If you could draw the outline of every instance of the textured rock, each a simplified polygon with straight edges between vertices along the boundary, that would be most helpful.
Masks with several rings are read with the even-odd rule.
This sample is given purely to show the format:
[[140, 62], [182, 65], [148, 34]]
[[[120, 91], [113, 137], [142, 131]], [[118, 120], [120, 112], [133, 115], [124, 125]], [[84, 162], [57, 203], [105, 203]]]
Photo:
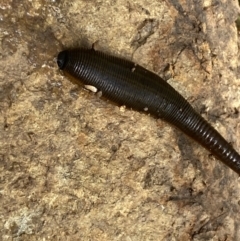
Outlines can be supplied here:
[[99, 50], [130, 59], [157, 73], [169, 82], [192, 103], [215, 128], [240, 152], [240, 89], [238, 45], [238, 37], [235, 22], [239, 10], [237, 1], [178, 1], [174, 0], [160, 1], [145, 0], [131, 1], [122, 0], [88, 1], [18, 1], [0, 1], [0, 112], [0, 165], [1, 169], [0, 196], [0, 235], [3, 240], [182, 240], [240, 240], [239, 198], [240, 188], [238, 176], [183, 134], [167, 124], [144, 114], [118, 107], [75, 85], [57, 69], [55, 57], [59, 51], [65, 48], [80, 46], [88, 46], [97, 41]]

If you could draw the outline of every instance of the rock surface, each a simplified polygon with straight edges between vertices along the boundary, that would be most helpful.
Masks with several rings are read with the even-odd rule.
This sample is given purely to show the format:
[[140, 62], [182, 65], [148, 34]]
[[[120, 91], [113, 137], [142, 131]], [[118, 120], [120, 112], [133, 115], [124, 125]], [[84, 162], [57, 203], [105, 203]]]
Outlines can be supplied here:
[[80, 46], [90, 47], [97, 40], [99, 50], [130, 59], [157, 73], [174, 86], [236, 149], [240, 152], [240, 79], [238, 35], [235, 23], [239, 10], [237, 1], [227, 1], [141, 0], [135, 1], [119, 0], [43, 1], [11, 0], [0, 2], [0, 64], [0, 165], [1, 169], [0, 196], [0, 235], [3, 241], [14, 240], [162, 240], [205, 240], [240, 240], [240, 187], [238, 175], [211, 156], [206, 150], [166, 123], [146, 115], [114, 105], [73, 84], [57, 69], [56, 56], [62, 49]]

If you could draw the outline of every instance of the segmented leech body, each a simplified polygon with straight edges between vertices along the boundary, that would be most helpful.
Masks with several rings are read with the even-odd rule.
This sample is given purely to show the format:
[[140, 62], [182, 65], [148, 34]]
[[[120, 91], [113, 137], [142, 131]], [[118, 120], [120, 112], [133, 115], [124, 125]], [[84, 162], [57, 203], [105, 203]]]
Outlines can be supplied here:
[[136, 110], [145, 111], [172, 124], [178, 128], [198, 142], [224, 163], [240, 175], [240, 156], [226, 140], [202, 117], [195, 111], [192, 107], [177, 91], [161, 78], [155, 74], [130, 61], [107, 55], [93, 49], [77, 49], [63, 51], [59, 53], [57, 61], [59, 68], [65, 71], [86, 85], [90, 86], [94, 86], [97, 90], [102, 92], [102, 95], [117, 103], [130, 107]]

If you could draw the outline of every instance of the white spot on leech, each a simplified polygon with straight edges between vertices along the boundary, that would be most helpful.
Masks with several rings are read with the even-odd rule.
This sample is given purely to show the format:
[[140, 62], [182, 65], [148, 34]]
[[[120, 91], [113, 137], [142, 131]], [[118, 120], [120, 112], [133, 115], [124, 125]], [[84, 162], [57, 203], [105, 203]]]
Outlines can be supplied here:
[[102, 91], [98, 91], [100, 92], [97, 92], [97, 97], [100, 97], [98, 98], [102, 97], [102, 93], [103, 95]]
[[120, 107], [120, 111], [123, 112], [125, 112], [126, 106], [124, 106], [124, 105]]
[[148, 111], [148, 107], [146, 107], [145, 106], [144, 111]]
[[134, 72], [136, 69], [137, 64], [135, 63], [134, 62], [134, 66], [131, 70], [131, 72]]
[[96, 51], [99, 49], [99, 40], [95, 41], [92, 45], [92, 49]]
[[91, 91], [95, 93], [97, 92], [97, 88], [91, 85], [84, 85], [84, 86], [86, 89]]

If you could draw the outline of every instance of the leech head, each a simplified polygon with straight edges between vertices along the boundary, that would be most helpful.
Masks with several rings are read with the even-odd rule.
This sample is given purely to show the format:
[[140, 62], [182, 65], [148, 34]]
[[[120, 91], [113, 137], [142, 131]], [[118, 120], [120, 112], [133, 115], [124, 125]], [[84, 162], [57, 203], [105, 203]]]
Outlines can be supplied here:
[[68, 61], [68, 55], [67, 51], [63, 51], [59, 53], [57, 58], [57, 62], [58, 66], [61, 70], [64, 69]]

